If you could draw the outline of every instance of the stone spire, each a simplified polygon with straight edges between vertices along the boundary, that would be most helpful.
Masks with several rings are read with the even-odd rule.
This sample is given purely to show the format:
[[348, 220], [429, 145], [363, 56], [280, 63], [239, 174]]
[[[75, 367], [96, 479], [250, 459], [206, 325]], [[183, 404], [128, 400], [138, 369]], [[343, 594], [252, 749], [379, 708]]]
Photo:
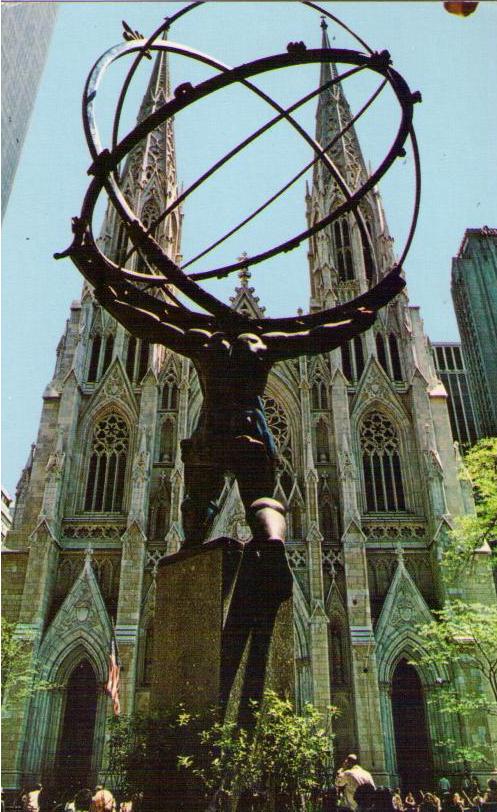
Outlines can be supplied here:
[[[319, 98], [316, 116], [316, 138], [321, 145], [325, 146], [352, 121], [353, 116], [343, 90], [342, 84], [339, 80], [335, 85], [322, 91]], [[334, 162], [349, 186], [354, 189], [361, 185], [367, 176], [367, 171], [355, 129], [352, 125], [329, 151], [330, 156]], [[320, 77], [320, 86], [339, 76], [335, 63], [323, 62], [321, 66]], [[331, 47], [328, 35], [326, 21], [322, 17], [322, 40], [321, 47], [327, 49]]]
[[[173, 261], [180, 261], [181, 226], [183, 215], [181, 205], [154, 229], [153, 224], [162, 213], [179, 195], [173, 120], [169, 119], [149, 133], [134, 149], [127, 158], [122, 172], [120, 184], [126, 198], [145, 226], [153, 229], [153, 235]], [[165, 103], [170, 96], [170, 78], [168, 54], [160, 50], [156, 55], [148, 85], [142, 101], [137, 119], [138, 124]], [[112, 206], [109, 205], [100, 238], [102, 249], [117, 262], [129, 264], [127, 257], [130, 246], [123, 227]], [[134, 251], [135, 267], [142, 271], [146, 270]]]

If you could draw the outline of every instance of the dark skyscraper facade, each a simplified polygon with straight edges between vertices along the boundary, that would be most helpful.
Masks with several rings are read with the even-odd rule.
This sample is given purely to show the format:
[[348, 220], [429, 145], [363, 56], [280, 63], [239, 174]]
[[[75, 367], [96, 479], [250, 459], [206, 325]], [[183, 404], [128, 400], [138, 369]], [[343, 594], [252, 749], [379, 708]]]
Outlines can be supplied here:
[[3, 217], [8, 201], [45, 62], [56, 16], [58, 3], [52, 2], [2, 2], [1, 12], [2, 30], [1, 43], [2, 90], [1, 94], [2, 106], [2, 148], [1, 157], [2, 179], [1, 200]]
[[452, 262], [452, 295], [461, 338], [462, 347], [467, 366], [477, 425], [477, 431], [480, 436], [497, 436], [497, 228], [486, 227], [466, 229], [459, 252]]
[[456, 343], [433, 343], [433, 348], [435, 367], [439, 376], [447, 391], [449, 416], [454, 440], [464, 447], [471, 445], [478, 439], [473, 406], [468, 383], [468, 375], [460, 345]]

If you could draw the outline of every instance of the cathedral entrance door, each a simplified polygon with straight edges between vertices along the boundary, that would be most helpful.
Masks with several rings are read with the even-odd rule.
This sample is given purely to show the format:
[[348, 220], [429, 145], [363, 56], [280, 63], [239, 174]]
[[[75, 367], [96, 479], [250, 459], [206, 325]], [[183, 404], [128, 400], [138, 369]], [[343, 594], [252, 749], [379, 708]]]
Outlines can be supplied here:
[[433, 780], [432, 759], [428, 733], [422, 684], [415, 668], [403, 658], [398, 664], [394, 672], [392, 682], [392, 708], [398, 773], [403, 791], [430, 788]]
[[92, 778], [92, 759], [97, 703], [97, 681], [93, 668], [87, 660], [82, 660], [74, 669], [68, 681], [62, 729], [56, 760], [56, 775], [60, 785], [67, 788], [71, 786], [91, 786]]

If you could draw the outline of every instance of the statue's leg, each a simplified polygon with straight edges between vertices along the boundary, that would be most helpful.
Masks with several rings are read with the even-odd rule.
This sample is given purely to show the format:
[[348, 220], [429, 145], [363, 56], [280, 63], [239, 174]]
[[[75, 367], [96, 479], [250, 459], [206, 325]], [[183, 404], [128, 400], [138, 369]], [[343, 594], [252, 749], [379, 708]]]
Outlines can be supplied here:
[[185, 497], [181, 505], [183, 530], [185, 538], [184, 546], [198, 546], [206, 540], [215, 517], [218, 511], [216, 501], [223, 487], [224, 477], [222, 468], [212, 463], [212, 456], [204, 450], [200, 451], [189, 441], [182, 441], [182, 457], [184, 465], [185, 487]]
[[286, 523], [284, 506], [272, 497], [275, 485], [273, 467], [262, 442], [246, 437], [239, 437], [237, 441], [235, 455], [234, 466], [241, 497], [245, 508], [248, 523], [252, 531], [254, 541], [261, 543], [272, 542], [283, 544], [285, 540]]
[[260, 579], [260, 586], [264, 591], [269, 590], [273, 600], [277, 602], [290, 596], [292, 591], [292, 576], [287, 562], [284, 544], [286, 533], [285, 507], [278, 501], [271, 497], [275, 486], [273, 467], [263, 444], [250, 438], [238, 438], [235, 456], [235, 472], [248, 523], [252, 532], [252, 539], [246, 552], [251, 551]]

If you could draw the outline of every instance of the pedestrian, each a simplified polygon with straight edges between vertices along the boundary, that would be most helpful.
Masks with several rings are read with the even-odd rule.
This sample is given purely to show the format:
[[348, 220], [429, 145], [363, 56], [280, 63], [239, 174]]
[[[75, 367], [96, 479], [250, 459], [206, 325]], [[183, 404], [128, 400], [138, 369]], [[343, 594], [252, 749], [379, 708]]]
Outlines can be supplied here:
[[366, 784], [371, 785], [374, 790], [375, 786], [372, 775], [366, 770], [361, 767], [358, 762], [358, 758], [356, 754], [349, 754], [338, 771], [336, 777], [335, 783], [338, 790], [342, 790], [343, 805], [355, 812], [358, 807], [358, 803], [355, 799], [355, 793], [359, 786]]
[[101, 784], [96, 786], [94, 795], [91, 800], [90, 808], [90, 812], [116, 812], [116, 802], [111, 792], [102, 785]]
[[41, 783], [37, 783], [29, 790], [23, 794], [21, 799], [23, 808], [23, 812], [40, 812], [40, 795], [43, 788]]

